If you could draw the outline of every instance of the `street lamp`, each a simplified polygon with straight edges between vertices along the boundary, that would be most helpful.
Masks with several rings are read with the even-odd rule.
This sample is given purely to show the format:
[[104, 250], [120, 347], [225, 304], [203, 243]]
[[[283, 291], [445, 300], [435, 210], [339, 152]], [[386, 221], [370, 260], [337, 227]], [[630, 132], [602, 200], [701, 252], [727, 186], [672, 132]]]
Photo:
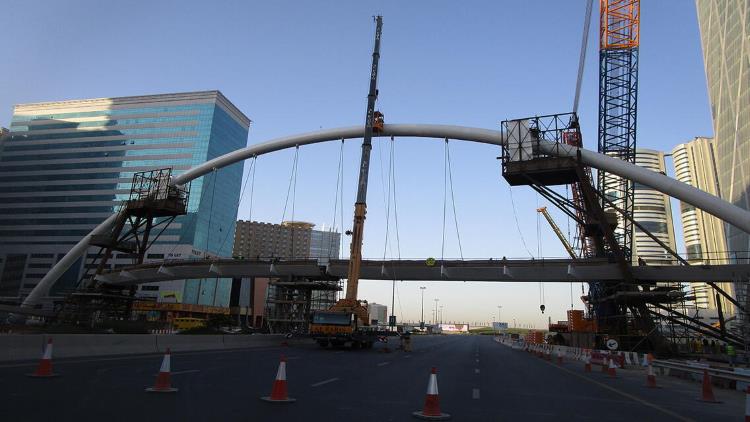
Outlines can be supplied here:
[[424, 330], [424, 292], [426, 289], [425, 285], [420, 287], [421, 293], [421, 323], [420, 328]]
[[500, 305], [497, 306], [498, 310], [498, 322], [501, 322], [501, 319], [500, 312], [502, 308], [502, 306]]
[[439, 319], [441, 325], [443, 322], [443, 305], [440, 305], [439, 308], [440, 308], [439, 315]]
[[434, 323], [437, 324], [438, 322], [438, 305], [439, 299], [437, 298], [434, 299], [435, 303], [435, 311], [434, 309], [435, 314]]

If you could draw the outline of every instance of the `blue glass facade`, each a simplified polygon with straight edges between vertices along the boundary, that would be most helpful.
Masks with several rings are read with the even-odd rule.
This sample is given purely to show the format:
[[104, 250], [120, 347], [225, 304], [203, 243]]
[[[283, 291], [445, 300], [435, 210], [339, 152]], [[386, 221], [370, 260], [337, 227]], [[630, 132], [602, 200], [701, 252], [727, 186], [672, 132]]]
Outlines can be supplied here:
[[[127, 197], [134, 172], [172, 166], [175, 175], [207, 160], [245, 146], [250, 121], [218, 91], [17, 105], [14, 111], [9, 134], [0, 143], [0, 237], [0, 296], [22, 295], [35, 285], [45, 266], [54, 264], [55, 259], [116, 209], [120, 201]], [[201, 254], [230, 256], [242, 173], [242, 162], [215, 172], [192, 182], [188, 214], [177, 219], [162, 235], [153, 248], [159, 256], [186, 257], [186, 249]], [[230, 282], [210, 280], [211, 288], [200, 294], [198, 280], [185, 283], [184, 302], [222, 305], [222, 295], [228, 301]], [[13, 265], [6, 281], [3, 255], [14, 254]], [[26, 254], [22, 280], [18, 281], [19, 255]], [[57, 283], [56, 290], [65, 290], [77, 281], [75, 274], [68, 283]], [[87, 264], [80, 263], [78, 272]], [[38, 269], [30, 272], [31, 264]], [[115, 267], [125, 265], [116, 261]]]

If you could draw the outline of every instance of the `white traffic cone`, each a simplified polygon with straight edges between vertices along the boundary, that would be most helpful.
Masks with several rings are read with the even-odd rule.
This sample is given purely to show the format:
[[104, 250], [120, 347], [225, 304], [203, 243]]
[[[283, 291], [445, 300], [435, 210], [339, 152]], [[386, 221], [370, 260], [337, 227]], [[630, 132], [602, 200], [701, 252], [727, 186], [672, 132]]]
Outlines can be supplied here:
[[436, 368], [433, 367], [429, 378], [425, 401], [423, 410], [413, 412], [412, 415], [417, 418], [427, 420], [446, 420], [451, 418], [450, 414], [442, 413], [440, 409], [439, 396], [436, 373]]
[[160, 370], [157, 376], [154, 386], [145, 389], [146, 392], [163, 393], [173, 393], [178, 391], [178, 389], [171, 386], [171, 353], [168, 347], [164, 356]]
[[57, 377], [60, 375], [52, 372], [52, 353], [53, 347], [52, 338], [49, 338], [44, 351], [43, 356], [35, 372], [27, 375], [27, 376], [35, 378], [50, 378]]

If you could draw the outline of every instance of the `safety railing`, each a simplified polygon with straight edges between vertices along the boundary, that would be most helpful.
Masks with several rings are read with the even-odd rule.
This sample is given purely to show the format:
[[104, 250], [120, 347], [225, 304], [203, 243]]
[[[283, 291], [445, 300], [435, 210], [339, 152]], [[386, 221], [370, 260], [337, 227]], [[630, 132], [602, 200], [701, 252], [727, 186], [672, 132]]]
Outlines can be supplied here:
[[750, 383], [750, 374], [743, 374], [728, 370], [713, 368], [701, 364], [680, 362], [668, 360], [653, 360], [652, 365], [658, 368], [672, 369], [695, 374], [703, 374], [706, 370], [712, 378], [719, 378], [741, 382]]

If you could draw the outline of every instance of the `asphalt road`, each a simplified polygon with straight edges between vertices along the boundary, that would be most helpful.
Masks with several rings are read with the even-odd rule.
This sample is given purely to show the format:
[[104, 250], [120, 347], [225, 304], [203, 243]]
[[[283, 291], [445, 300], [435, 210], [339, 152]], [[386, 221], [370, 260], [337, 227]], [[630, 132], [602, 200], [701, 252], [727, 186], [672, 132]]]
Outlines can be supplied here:
[[[34, 369], [35, 362], [0, 364], [0, 421], [305, 421], [412, 421], [411, 412], [422, 408], [431, 366], [437, 367], [441, 407], [457, 421], [583, 421], [587, 420], [634, 421], [696, 420], [703, 421], [741, 420], [744, 415], [745, 394], [734, 391], [714, 389], [722, 404], [707, 404], [696, 400], [700, 390], [700, 384], [662, 377], [657, 380], [664, 388], [657, 390], [643, 388], [644, 376], [641, 370], [620, 371], [618, 379], [611, 380], [597, 370], [587, 375], [579, 362], [566, 362], [561, 366], [499, 344], [488, 336], [413, 336], [413, 352], [382, 353], [382, 344], [371, 350], [324, 350], [312, 345], [212, 352], [177, 353], [172, 356], [173, 385], [181, 390], [174, 395], [146, 394], [144, 388], [152, 385], [161, 363], [160, 355], [54, 360], [54, 368], [63, 376], [53, 379], [34, 379], [23, 376]], [[281, 352], [288, 356], [287, 373], [290, 396], [298, 400], [291, 404], [272, 404], [258, 400], [270, 392]]]

